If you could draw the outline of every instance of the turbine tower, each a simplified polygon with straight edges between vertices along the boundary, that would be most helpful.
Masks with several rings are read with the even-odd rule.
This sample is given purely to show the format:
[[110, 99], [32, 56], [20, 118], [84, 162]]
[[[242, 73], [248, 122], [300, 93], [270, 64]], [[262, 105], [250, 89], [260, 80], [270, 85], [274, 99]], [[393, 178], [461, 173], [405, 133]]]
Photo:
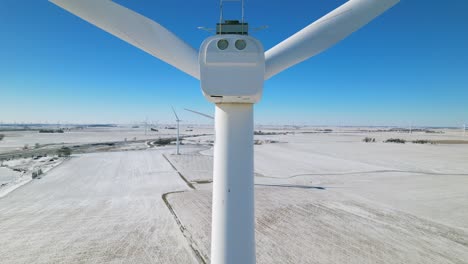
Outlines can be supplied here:
[[175, 116], [177, 125], [177, 137], [176, 142], [177, 150], [176, 154], [179, 155], [180, 155], [179, 147], [180, 143], [179, 134], [179, 124], [181, 120], [179, 119], [177, 114], [176, 113], [175, 109], [172, 106], [172, 110]]
[[127, 42], [139, 48], [201, 81], [201, 89], [207, 100], [215, 104], [215, 135], [213, 185], [211, 264], [230, 264], [235, 263], [250, 264], [255, 263], [254, 170], [253, 153], [253, 106], [261, 99], [264, 82], [282, 71], [324, 51], [345, 38], [399, 2], [399, 0], [351, 0], [336, 9], [265, 52], [260, 41], [248, 35], [248, 25], [242, 18], [241, 22], [221, 19], [216, 28], [216, 35], [207, 38], [202, 44], [198, 52], [168, 30], [157, 23], [109, 0], [49, 0], [57, 5]]

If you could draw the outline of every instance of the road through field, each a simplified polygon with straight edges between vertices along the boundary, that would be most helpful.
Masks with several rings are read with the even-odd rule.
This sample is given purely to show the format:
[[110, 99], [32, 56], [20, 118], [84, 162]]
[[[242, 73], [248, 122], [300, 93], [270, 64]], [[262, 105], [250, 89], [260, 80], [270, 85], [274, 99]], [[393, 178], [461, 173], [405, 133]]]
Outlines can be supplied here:
[[75, 157], [47, 174], [42, 179], [31, 182], [0, 200], [0, 263], [181, 263], [194, 263], [198, 262], [161, 197], [163, 193], [187, 190], [187, 186], [170, 165], [162, 156], [163, 151], [147, 151], [102, 153], [88, 154]]

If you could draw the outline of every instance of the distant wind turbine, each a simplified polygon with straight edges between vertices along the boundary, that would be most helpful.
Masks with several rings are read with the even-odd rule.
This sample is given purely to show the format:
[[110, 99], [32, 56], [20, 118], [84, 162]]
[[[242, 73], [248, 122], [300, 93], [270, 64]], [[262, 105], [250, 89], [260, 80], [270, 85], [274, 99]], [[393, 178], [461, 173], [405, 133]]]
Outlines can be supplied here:
[[177, 147], [177, 153], [175, 154], [180, 155], [179, 148], [180, 143], [179, 136], [179, 122], [181, 121], [176, 113], [175, 109], [172, 107], [173, 112], [176, 118], [177, 126], [177, 139], [176, 143]]

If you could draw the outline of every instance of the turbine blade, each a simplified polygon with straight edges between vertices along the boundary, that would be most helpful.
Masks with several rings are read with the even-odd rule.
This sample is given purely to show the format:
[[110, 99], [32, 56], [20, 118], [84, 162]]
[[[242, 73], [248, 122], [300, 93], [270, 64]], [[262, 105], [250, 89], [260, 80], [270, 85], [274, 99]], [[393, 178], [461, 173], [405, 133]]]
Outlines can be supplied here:
[[206, 114], [196, 111], [184, 108], [184, 110], [195, 113], [196, 114], [212, 119], [214, 119], [214, 117], [210, 115]]
[[269, 50], [265, 54], [266, 67], [265, 76], [265, 80], [290, 67], [318, 54], [323, 51], [329, 48], [365, 25], [378, 16], [398, 3], [400, 0], [351, 0], [336, 9], [298, 32]]
[[173, 112], [176, 118], [177, 123], [178, 122], [181, 121], [178, 117], [174, 108], [172, 107]]
[[199, 74], [198, 52], [174, 34], [159, 24], [139, 14], [109, 0], [48, 0], [51, 2], [90, 23], [144, 51], [165, 62], [192, 76], [199, 80]]

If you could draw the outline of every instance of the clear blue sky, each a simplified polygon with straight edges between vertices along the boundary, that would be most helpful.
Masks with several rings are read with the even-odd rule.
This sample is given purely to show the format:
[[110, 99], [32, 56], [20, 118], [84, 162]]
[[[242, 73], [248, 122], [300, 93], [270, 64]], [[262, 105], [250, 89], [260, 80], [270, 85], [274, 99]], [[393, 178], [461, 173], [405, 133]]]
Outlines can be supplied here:
[[[256, 107], [256, 123], [270, 124], [363, 125], [406, 125], [410, 122], [416, 125], [441, 126], [459, 126], [468, 119], [468, 1], [464, 0], [430, 1], [414, 0], [403, 0], [397, 6], [331, 49], [266, 81], [263, 100]], [[172, 118], [170, 110], [171, 104], [180, 110], [185, 107], [213, 113], [214, 107], [202, 97], [198, 81], [44, 0], [0, 0], [0, 121], [7, 122], [87, 122], [120, 123], [141, 121], [145, 119], [169, 122]], [[266, 50], [273, 46], [345, 2], [344, 0], [300, 0], [284, 1], [246, 0], [246, 19], [252, 27], [269, 25], [267, 30], [251, 34], [262, 41]], [[197, 30], [198, 26], [213, 27], [219, 17], [218, 0], [182, 1], [139, 0], [117, 0], [122, 4], [160, 23], [196, 48], [209, 33]], [[196, 122], [205, 120], [189, 113], [180, 112], [181, 120]], [[231, 4], [231, 14], [238, 7]]]

